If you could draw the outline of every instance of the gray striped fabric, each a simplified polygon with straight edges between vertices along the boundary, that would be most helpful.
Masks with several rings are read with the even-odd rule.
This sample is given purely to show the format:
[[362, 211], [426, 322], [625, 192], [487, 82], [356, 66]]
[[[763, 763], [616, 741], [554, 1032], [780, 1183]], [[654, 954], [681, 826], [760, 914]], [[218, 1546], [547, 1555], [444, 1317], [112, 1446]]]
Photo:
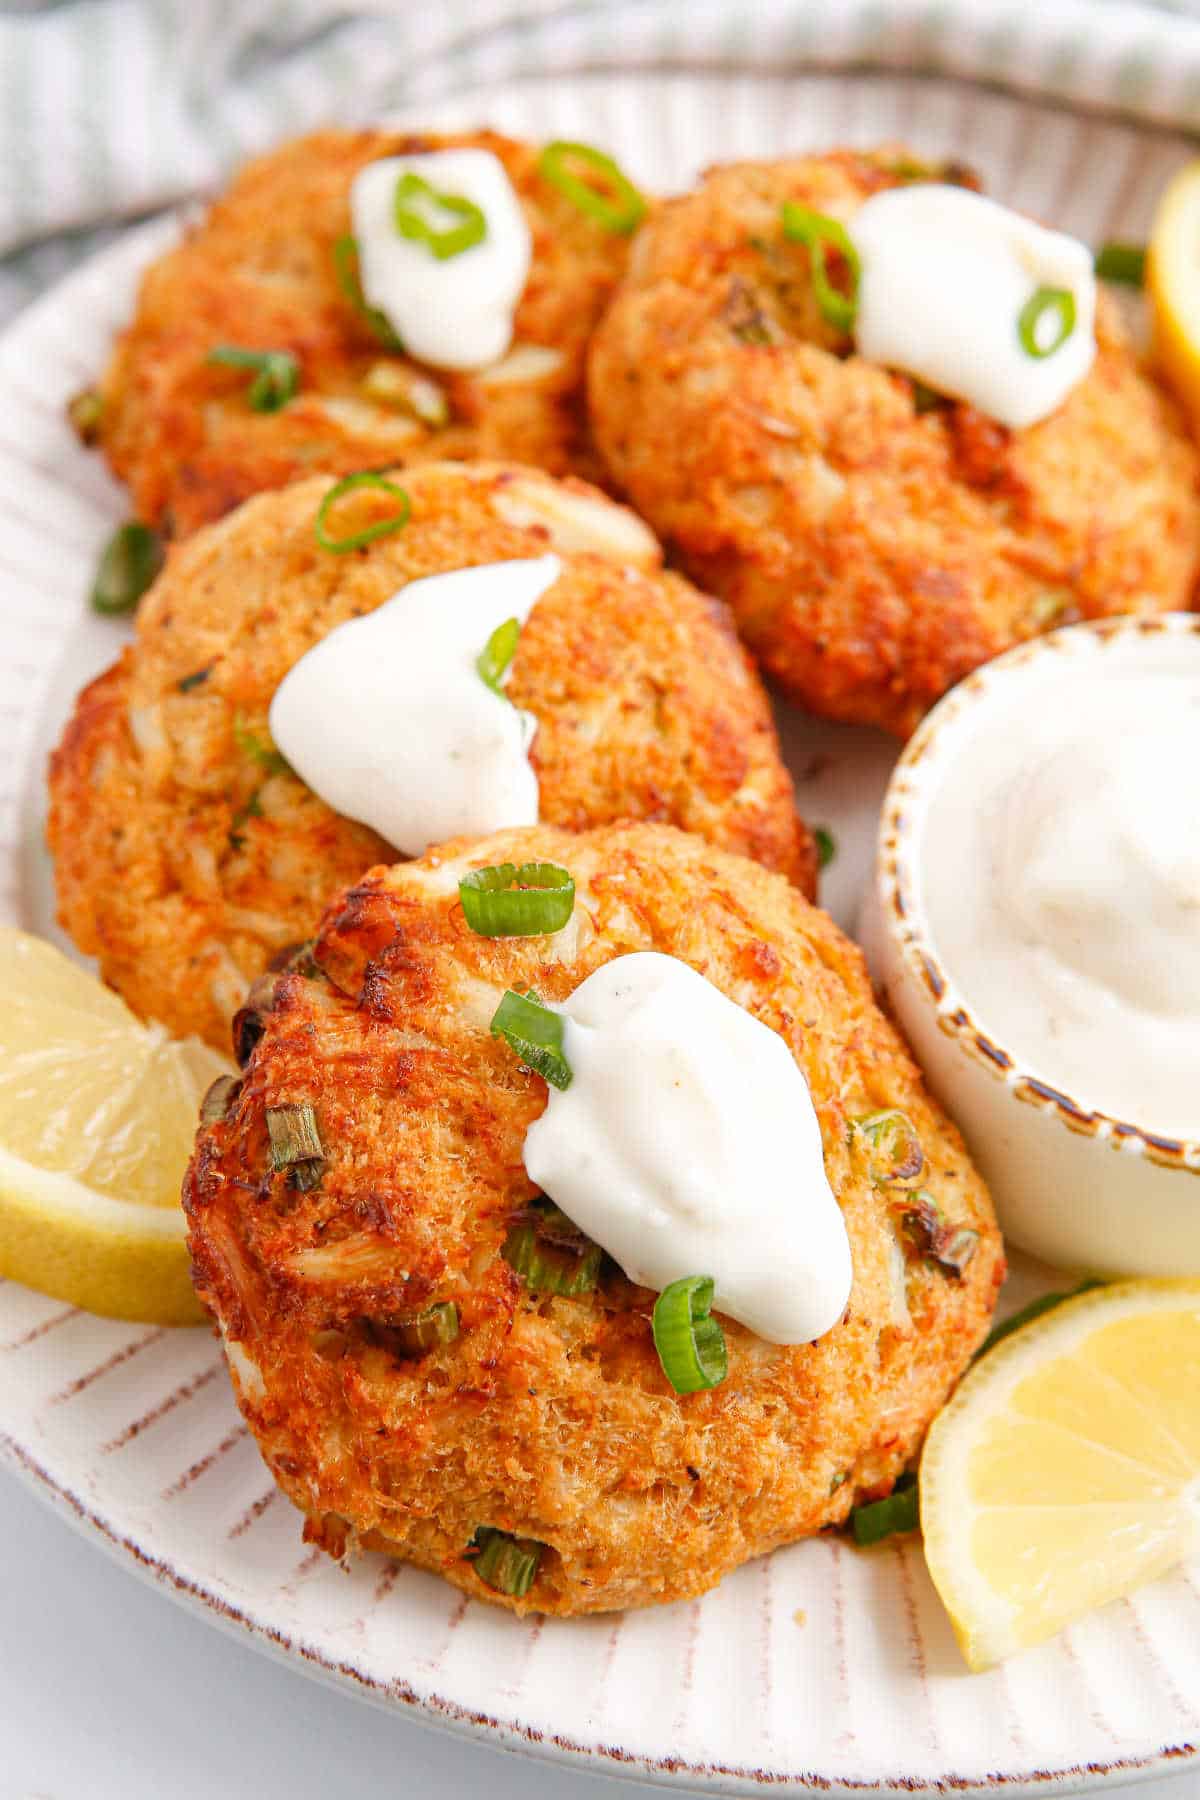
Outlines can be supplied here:
[[1034, 58], [1027, 54], [1020, 22], [1033, 0], [435, 0], [349, 5], [330, 0], [75, 0], [68, 4], [0, 7], [0, 319], [8, 316], [113, 233], [117, 222], [213, 188], [239, 159], [271, 142], [324, 121], [355, 122], [510, 79], [604, 66], [788, 68], [869, 64], [980, 76], [1014, 87], [1200, 129], [1200, 0], [1154, 6], [1121, 0], [1044, 0], [1056, 27]]

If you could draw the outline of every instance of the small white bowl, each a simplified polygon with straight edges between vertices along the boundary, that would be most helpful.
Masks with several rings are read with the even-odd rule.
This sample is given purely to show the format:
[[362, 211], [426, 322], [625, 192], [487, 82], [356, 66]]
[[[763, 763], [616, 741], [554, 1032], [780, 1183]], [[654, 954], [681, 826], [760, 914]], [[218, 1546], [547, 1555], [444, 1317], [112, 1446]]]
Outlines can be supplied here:
[[[1024, 1066], [973, 1018], [971, 995], [954, 982], [934, 941], [924, 894], [931, 805], [957, 754], [987, 718], [979, 710], [1013, 693], [1013, 683], [1054, 674], [1054, 667], [1078, 673], [1080, 658], [1120, 658], [1122, 665], [1178, 675], [1181, 663], [1193, 664], [1200, 688], [1200, 615], [1175, 614], [1149, 618], [1120, 618], [1068, 627], [1019, 647], [968, 677], [936, 706], [906, 747], [893, 773], [882, 815], [875, 877], [865, 900], [860, 933], [875, 983], [905, 1033], [937, 1096], [958, 1124], [992, 1193], [1003, 1231], [1011, 1243], [1059, 1266], [1105, 1274], [1184, 1276], [1200, 1274], [1200, 1138], [1175, 1139], [1095, 1108], [1086, 1094], [1066, 1093], [1049, 1068]], [[1173, 779], [1197, 780], [1196, 769], [1175, 767]]]

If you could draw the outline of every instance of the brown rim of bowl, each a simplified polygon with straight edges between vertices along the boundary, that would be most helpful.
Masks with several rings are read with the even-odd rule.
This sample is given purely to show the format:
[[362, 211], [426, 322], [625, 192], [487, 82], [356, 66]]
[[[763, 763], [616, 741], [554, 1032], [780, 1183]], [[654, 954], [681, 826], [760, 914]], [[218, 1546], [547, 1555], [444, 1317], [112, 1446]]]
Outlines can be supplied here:
[[1008, 1087], [1016, 1099], [1052, 1116], [1075, 1134], [1106, 1141], [1117, 1151], [1142, 1155], [1164, 1167], [1200, 1174], [1200, 1138], [1182, 1139], [1147, 1130], [1132, 1121], [1091, 1109], [1029, 1067], [1025, 1067], [977, 1023], [936, 955], [932, 934], [916, 897], [911, 812], [924, 772], [934, 746], [987, 690], [996, 674], [1049, 655], [1069, 653], [1084, 636], [1103, 646], [1132, 634], [1143, 637], [1200, 634], [1200, 614], [1174, 612], [1156, 615], [1128, 615], [1076, 623], [1027, 641], [971, 673], [938, 702], [904, 748], [889, 783], [882, 816], [876, 876], [886, 922], [909, 970], [935, 1009], [938, 1025], [976, 1063]]

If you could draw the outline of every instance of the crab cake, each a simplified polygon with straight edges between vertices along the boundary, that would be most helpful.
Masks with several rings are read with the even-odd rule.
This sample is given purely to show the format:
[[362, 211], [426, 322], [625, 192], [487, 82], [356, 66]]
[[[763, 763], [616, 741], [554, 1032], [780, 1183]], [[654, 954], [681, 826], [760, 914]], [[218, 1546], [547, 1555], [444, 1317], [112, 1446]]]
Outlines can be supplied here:
[[[326, 130], [287, 144], [249, 164], [180, 245], [151, 265], [143, 280], [133, 321], [120, 338], [101, 384], [95, 435], [117, 475], [129, 486], [137, 516], [170, 535], [185, 535], [255, 493], [310, 474], [441, 458], [498, 457], [526, 462], [558, 474], [595, 472], [584, 423], [583, 368], [586, 340], [625, 262], [628, 239], [591, 218], [538, 172], [539, 149], [489, 132], [444, 137], [380, 130]], [[352, 299], [355, 281], [350, 209], [351, 183], [365, 165], [385, 157], [454, 148], [490, 150], [505, 168], [530, 228], [533, 255], [508, 354], [493, 367], [465, 374], [430, 370], [404, 357]], [[300, 391], [277, 412], [256, 412], [247, 402], [248, 372], [208, 362], [210, 351], [223, 346], [289, 352], [298, 362]]]
[[[596, 440], [614, 477], [695, 578], [730, 601], [746, 642], [790, 695], [817, 714], [908, 733], [939, 694], [983, 661], [1048, 627], [1105, 614], [1190, 607], [1200, 554], [1196, 456], [1172, 401], [1141, 369], [1112, 302], [1100, 293], [1093, 367], [1056, 411], [1034, 426], [1012, 431], [968, 405], [940, 400], [917, 382], [865, 361], [818, 307], [806, 246], [784, 236], [780, 209], [789, 201], [847, 223], [867, 198], [915, 178], [912, 158], [882, 151], [872, 155], [849, 152], [716, 168], [689, 195], [666, 203], [638, 234], [629, 271], [593, 341], [589, 395]], [[928, 169], [937, 180], [963, 182], [962, 170]]]
[[[701, 1593], [746, 1559], [845, 1519], [855, 1501], [888, 1493], [984, 1335], [1005, 1263], [989, 1200], [954, 1128], [930, 1098], [899, 1036], [876, 1007], [858, 948], [780, 877], [669, 827], [631, 823], [572, 836], [543, 826], [450, 844], [406, 865], [375, 869], [331, 903], [312, 949], [262, 997], [258, 1039], [240, 1083], [213, 1094], [183, 1190], [198, 1290], [222, 1327], [240, 1405], [281, 1488], [306, 1515], [305, 1535], [337, 1556], [359, 1546], [393, 1553], [514, 1610], [569, 1614], [667, 1601]], [[709, 1391], [676, 1394], [655, 1352], [650, 1323], [655, 1296], [571, 1241], [572, 1223], [545, 1211], [523, 1165], [526, 1132], [547, 1106], [548, 1088], [488, 1028], [505, 989], [528, 990], [559, 1004], [606, 962], [638, 950], [678, 957], [783, 1039], [811, 1089], [826, 1174], [849, 1236], [854, 1284], [841, 1320], [814, 1343], [780, 1346], [723, 1317], [729, 1374]], [[576, 910], [556, 937], [495, 939], [475, 935], [466, 923], [456, 884], [472, 868], [533, 859], [568, 867], [576, 883]], [[481, 1529], [542, 1545], [528, 1593], [497, 1594], [472, 1563]], [[578, 1257], [591, 1273], [550, 1288], [512, 1248], [511, 1229], [525, 1224], [550, 1258]], [[273, 1171], [272, 1133], [301, 1116], [312, 1130], [304, 1164]], [[861, 1121], [894, 1108], [905, 1114], [903, 1163], [873, 1146]]]
[[[51, 763], [49, 828], [61, 922], [137, 1013], [227, 1049], [229, 1024], [251, 982], [283, 948], [309, 935], [330, 892], [397, 851], [365, 826], [338, 815], [296, 777], [273, 746], [266, 724], [270, 702], [287, 672], [338, 625], [374, 610], [420, 576], [556, 551], [563, 570], [521, 629], [506, 694], [538, 723], [528, 757], [539, 782], [541, 819], [576, 830], [626, 817], [664, 819], [759, 860], [806, 887], [816, 878], [812, 838], [797, 819], [766, 696], [722, 606], [660, 569], [657, 544], [638, 519], [584, 485], [506, 466], [429, 464], [404, 473], [412, 511], [406, 527], [347, 555], [332, 554], [317, 544], [313, 522], [330, 483], [320, 477], [256, 499], [174, 549], [138, 613], [136, 640], [115, 666], [84, 690]], [[353, 496], [360, 524], [396, 504], [387, 493], [368, 488]]]

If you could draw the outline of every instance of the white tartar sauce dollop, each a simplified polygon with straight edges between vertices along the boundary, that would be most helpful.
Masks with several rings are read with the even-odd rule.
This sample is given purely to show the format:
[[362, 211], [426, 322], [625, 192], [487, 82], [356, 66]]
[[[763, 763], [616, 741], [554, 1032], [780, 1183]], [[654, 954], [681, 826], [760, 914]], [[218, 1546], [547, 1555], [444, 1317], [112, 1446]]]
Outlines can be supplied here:
[[304, 782], [336, 811], [370, 827], [407, 856], [453, 836], [537, 823], [539, 796], [537, 778], [527, 757], [537, 723], [486, 684], [476, 661], [496, 628], [513, 617], [522, 623], [562, 570], [558, 556], [485, 564], [413, 581], [375, 611], [336, 627], [293, 666], [273, 696], [268, 719], [273, 741]]
[[[861, 262], [855, 336], [858, 352], [873, 363], [901, 370], [943, 394], [968, 402], [1010, 428], [1024, 428], [1053, 413], [1090, 368], [1095, 352], [1095, 278], [1091, 251], [1077, 239], [1042, 227], [994, 201], [958, 186], [919, 182], [872, 195], [855, 214], [848, 227]], [[1023, 347], [1017, 326], [1023, 309], [1039, 288], [1067, 290], [1074, 298], [1074, 328], [1056, 350], [1037, 358]], [[1043, 346], [1052, 341], [1058, 315], [1050, 310], [1042, 316], [1034, 341]]]
[[550, 1090], [547, 1109], [527, 1132], [524, 1157], [528, 1175], [580, 1228], [612, 1255], [632, 1281], [659, 1291], [687, 1275], [708, 1275], [715, 1281], [715, 1306], [770, 1342], [810, 1342], [834, 1326], [847, 1304], [853, 1272], [843, 1217], [826, 1178], [819, 1127], [808, 1086], [785, 1041], [682, 961], [656, 952], [641, 952], [618, 957], [589, 976], [559, 1009], [565, 1019], [564, 1052], [574, 1077], [566, 1091]]
[[1081, 1104], [1150, 1130], [1188, 1138], [1200, 1133], [1200, 789], [1192, 774], [1200, 759], [1200, 679], [1187, 641], [1175, 638], [1179, 672], [1136, 667], [1136, 655], [1171, 653], [1141, 647], [1131, 633], [1129, 650], [1118, 644], [1082, 661], [1061, 655], [1057, 679], [1023, 680], [1019, 669], [1001, 673], [974, 737], [961, 745], [926, 823], [922, 881], [934, 943], [978, 1025], [1017, 1062]]
[[[531, 233], [520, 203], [501, 161], [489, 151], [467, 148], [384, 158], [367, 164], [353, 180], [351, 210], [363, 295], [368, 304], [383, 312], [411, 356], [437, 367], [468, 370], [485, 367], [503, 357], [511, 345], [515, 311], [525, 286], [532, 254]], [[437, 192], [473, 202], [484, 215], [487, 230], [481, 241], [440, 260], [423, 240], [404, 237], [397, 227], [394, 208], [398, 180], [411, 172]]]

